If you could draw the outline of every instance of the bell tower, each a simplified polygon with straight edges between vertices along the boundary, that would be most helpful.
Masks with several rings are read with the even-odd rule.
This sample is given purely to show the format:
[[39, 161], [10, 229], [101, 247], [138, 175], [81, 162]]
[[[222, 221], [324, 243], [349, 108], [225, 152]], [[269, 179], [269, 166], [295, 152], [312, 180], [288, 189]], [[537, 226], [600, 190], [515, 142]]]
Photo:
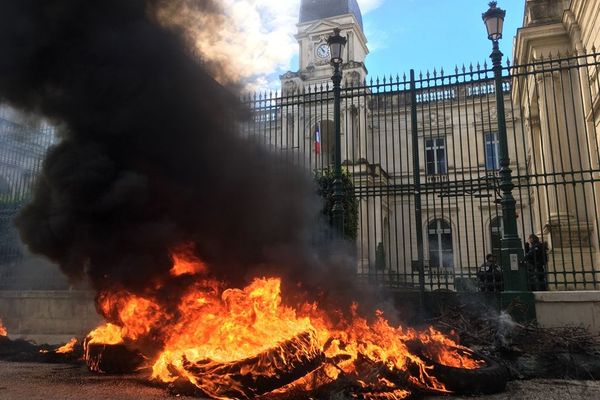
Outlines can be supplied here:
[[290, 92], [304, 87], [329, 83], [332, 73], [329, 50], [326, 39], [333, 33], [333, 28], [339, 28], [341, 32], [348, 40], [344, 53], [344, 62], [343, 66], [344, 82], [357, 84], [366, 78], [367, 72], [365, 65], [365, 60], [368, 53], [367, 40], [363, 28], [362, 15], [357, 0], [301, 0], [300, 15], [296, 37], [299, 47], [299, 69], [296, 73], [291, 71], [281, 76], [282, 90]]
[[[301, 0], [297, 37], [299, 47], [299, 71], [290, 71], [280, 76], [283, 97], [300, 98], [295, 96], [301, 93], [320, 91], [321, 87], [326, 90], [331, 90], [333, 69], [330, 63], [330, 55], [327, 40], [336, 28], [340, 29], [340, 34], [348, 39], [344, 51], [342, 69], [343, 75], [342, 86], [361, 86], [367, 75], [365, 60], [368, 53], [367, 40], [364, 33], [362, 15], [357, 0]], [[281, 121], [285, 137], [297, 137], [296, 141], [289, 139], [283, 141], [283, 146], [310, 149], [314, 148], [317, 141], [319, 151], [313, 151], [311, 157], [315, 168], [322, 168], [333, 163], [335, 137], [333, 105], [325, 101], [319, 107], [315, 107], [313, 102], [295, 106], [292, 99], [291, 106], [283, 107]], [[342, 154], [351, 154], [361, 159], [367, 158], [366, 140], [359, 141], [359, 132], [366, 134], [368, 128], [367, 117], [367, 101], [343, 101], [341, 117]]]

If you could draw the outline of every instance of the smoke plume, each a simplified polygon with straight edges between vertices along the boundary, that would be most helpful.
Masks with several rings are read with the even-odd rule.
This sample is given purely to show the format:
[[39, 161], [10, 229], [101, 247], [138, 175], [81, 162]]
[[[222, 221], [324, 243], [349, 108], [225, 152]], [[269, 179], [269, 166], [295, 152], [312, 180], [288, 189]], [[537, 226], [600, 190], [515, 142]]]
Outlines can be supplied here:
[[[311, 180], [304, 172], [296, 170], [251, 142], [241, 138], [234, 127], [243, 113], [236, 93], [215, 81], [210, 72], [225, 71], [216, 61], [195, 56], [185, 32], [168, 22], [183, 2], [166, 0], [18, 0], [0, 0], [0, 100], [27, 112], [38, 113], [62, 127], [62, 139], [47, 155], [32, 201], [16, 220], [22, 239], [32, 251], [52, 259], [72, 280], [88, 277], [97, 290], [120, 287], [139, 294], [167, 276], [172, 266], [171, 251], [185, 243], [218, 277], [233, 284], [242, 284], [258, 273], [273, 273], [289, 279], [291, 284], [301, 284], [319, 288], [345, 285], [337, 268], [351, 264], [344, 259], [326, 259], [309, 243], [318, 208]], [[208, 39], [223, 19], [216, 1], [194, 1], [194, 11], [203, 15], [197, 27]]]

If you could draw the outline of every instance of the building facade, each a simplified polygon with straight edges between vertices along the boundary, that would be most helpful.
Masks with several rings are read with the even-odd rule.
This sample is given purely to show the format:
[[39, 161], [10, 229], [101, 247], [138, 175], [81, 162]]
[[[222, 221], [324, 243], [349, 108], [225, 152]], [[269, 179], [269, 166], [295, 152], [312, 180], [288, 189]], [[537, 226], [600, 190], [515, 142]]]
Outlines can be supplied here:
[[598, 266], [600, 262], [599, 251], [598, 219], [600, 202], [598, 181], [599, 161], [600, 106], [597, 50], [600, 43], [600, 0], [526, 0], [523, 26], [515, 37], [514, 64], [527, 66], [520, 71], [523, 75], [516, 79], [517, 90], [513, 90], [513, 103], [523, 111], [528, 146], [527, 152], [530, 162], [530, 174], [539, 180], [546, 179], [533, 189], [532, 197], [538, 201], [532, 205], [536, 233], [547, 241], [550, 251], [548, 270], [556, 277], [557, 288], [563, 285], [598, 289], [597, 285], [587, 283], [597, 281]]
[[[360, 204], [357, 244], [358, 271], [396, 284], [413, 286], [424, 279], [427, 289], [472, 287], [477, 270], [489, 252], [499, 254], [503, 228], [498, 184], [499, 146], [493, 73], [486, 65], [468, 66], [449, 72], [433, 71], [420, 76], [383, 78], [367, 82], [366, 59], [368, 48], [359, 7], [354, 0], [325, 1], [307, 0], [302, 1], [297, 37], [300, 54], [299, 70], [281, 75], [282, 96], [253, 102], [259, 127], [252, 128], [270, 145], [310, 169], [327, 168], [333, 161], [334, 141], [333, 110], [327, 38], [336, 27], [349, 39], [344, 55], [342, 101], [342, 151], [345, 167], [353, 177]], [[597, 59], [556, 60], [569, 55], [592, 54], [600, 36], [599, 1], [530, 0], [526, 2], [524, 25], [515, 39], [515, 65], [505, 66], [503, 89], [512, 173], [515, 178], [519, 233], [524, 240], [533, 232], [549, 244], [548, 281], [551, 289], [599, 289], [598, 222], [600, 195], [596, 181], [598, 170], [597, 136]], [[557, 61], [563, 76], [549, 78], [546, 69], [555, 69]], [[549, 157], [561, 148], [563, 154]], [[544, 79], [555, 79], [544, 86]], [[553, 56], [555, 62], [545, 64]]]

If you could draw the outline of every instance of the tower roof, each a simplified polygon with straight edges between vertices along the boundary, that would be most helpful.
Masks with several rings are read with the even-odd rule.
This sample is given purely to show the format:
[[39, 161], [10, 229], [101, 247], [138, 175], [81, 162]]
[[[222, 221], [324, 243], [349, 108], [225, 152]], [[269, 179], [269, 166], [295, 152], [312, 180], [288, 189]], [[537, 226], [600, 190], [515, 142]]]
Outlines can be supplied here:
[[304, 23], [340, 15], [351, 14], [355, 16], [359, 23], [361, 30], [363, 30], [363, 24], [361, 10], [356, 0], [302, 0], [300, 10], [300, 23]]

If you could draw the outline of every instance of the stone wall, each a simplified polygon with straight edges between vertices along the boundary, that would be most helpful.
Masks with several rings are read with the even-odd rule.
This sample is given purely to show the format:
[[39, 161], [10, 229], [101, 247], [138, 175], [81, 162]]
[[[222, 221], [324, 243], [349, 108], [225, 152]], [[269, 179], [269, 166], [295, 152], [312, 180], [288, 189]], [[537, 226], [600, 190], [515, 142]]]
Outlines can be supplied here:
[[600, 292], [596, 291], [579, 291], [577, 292], [536, 292], [535, 294], [537, 319], [540, 326], [545, 328], [564, 327], [568, 326], [577, 327], [583, 327], [588, 329], [593, 333], [600, 334]]
[[41, 343], [57, 344], [66, 342], [71, 337], [84, 337], [89, 331], [102, 322], [101, 317], [97, 314], [94, 303], [94, 293], [89, 291], [0, 291], [0, 317], [3, 321], [8, 331], [10, 339], [23, 338]]

